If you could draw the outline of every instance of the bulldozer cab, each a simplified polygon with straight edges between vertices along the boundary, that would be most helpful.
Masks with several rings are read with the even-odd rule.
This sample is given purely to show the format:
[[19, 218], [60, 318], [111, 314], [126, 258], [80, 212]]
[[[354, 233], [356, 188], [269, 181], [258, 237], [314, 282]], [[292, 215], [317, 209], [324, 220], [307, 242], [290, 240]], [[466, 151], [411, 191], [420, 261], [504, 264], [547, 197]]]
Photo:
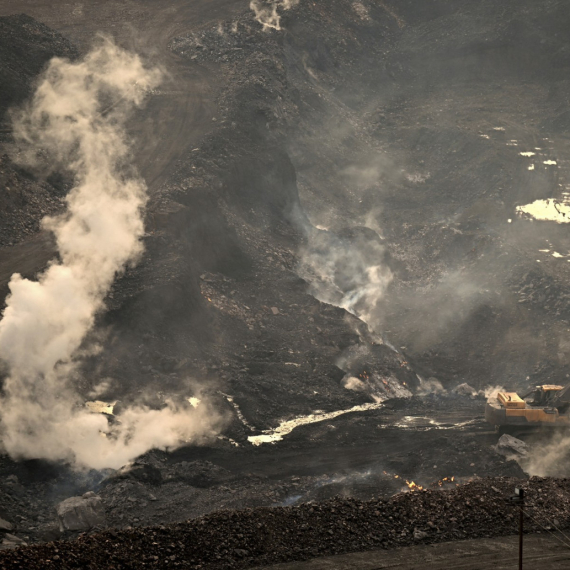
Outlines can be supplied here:
[[563, 402], [569, 404], [570, 404], [570, 385], [565, 388], [563, 386], [555, 385], [544, 385], [540, 386], [537, 386], [532, 390], [523, 396], [522, 399], [530, 405], [533, 406], [552, 406], [558, 403], [562, 404], [561, 397], [565, 395], [564, 400], [568, 399], [568, 402]]

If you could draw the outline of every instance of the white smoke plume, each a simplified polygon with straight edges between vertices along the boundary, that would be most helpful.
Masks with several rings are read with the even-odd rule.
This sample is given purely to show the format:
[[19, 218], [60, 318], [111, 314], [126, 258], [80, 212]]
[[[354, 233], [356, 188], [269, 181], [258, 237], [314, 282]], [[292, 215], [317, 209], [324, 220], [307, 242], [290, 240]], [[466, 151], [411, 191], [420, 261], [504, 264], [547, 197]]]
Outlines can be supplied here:
[[484, 396], [488, 400], [496, 398], [499, 392], [504, 392], [507, 390], [502, 386], [497, 385], [493, 386], [488, 386], [483, 389], [479, 391], [479, 395]]
[[281, 18], [279, 11], [285, 11], [290, 9], [298, 4], [300, 0], [251, 0], [250, 7], [255, 13], [255, 20], [260, 23], [265, 31], [272, 29], [281, 30], [280, 22]]
[[570, 437], [565, 432], [554, 432], [548, 437], [532, 441], [529, 452], [526, 456], [520, 457], [515, 457], [525, 472], [532, 476], [543, 477], [559, 477], [564, 478], [570, 476]]
[[152, 447], [170, 447], [204, 433], [200, 423], [207, 415], [206, 405], [190, 413], [171, 405], [159, 411], [140, 408], [127, 409], [112, 428], [103, 415], [88, 413], [73, 386], [74, 364], [80, 345], [93, 325], [96, 314], [104, 308], [104, 299], [118, 273], [128, 264], [133, 264], [142, 253], [143, 209], [147, 200], [145, 183], [128, 167], [129, 146], [125, 131], [125, 123], [131, 109], [141, 104], [148, 91], [160, 84], [160, 70], [146, 68], [137, 55], [122, 50], [109, 39], [99, 38], [92, 51], [77, 63], [54, 57], [45, 72], [31, 101], [13, 116], [15, 138], [28, 161], [42, 155], [55, 164], [65, 165], [75, 176], [75, 185], [66, 198], [67, 210], [62, 216], [44, 219], [44, 227], [53, 231], [60, 256], [34, 282], [17, 275], [12, 276], [7, 304], [0, 325], [0, 357], [9, 369], [0, 398], [0, 438], [5, 451], [15, 458], [39, 458], [68, 461], [82, 467], [117, 468]]
[[307, 246], [301, 251], [300, 276], [310, 282], [310, 293], [319, 300], [342, 308], [357, 316], [374, 329], [380, 305], [393, 278], [392, 272], [384, 263], [384, 247], [378, 240], [369, 236], [358, 236], [354, 239], [339, 238], [328, 232], [315, 231], [309, 235]]

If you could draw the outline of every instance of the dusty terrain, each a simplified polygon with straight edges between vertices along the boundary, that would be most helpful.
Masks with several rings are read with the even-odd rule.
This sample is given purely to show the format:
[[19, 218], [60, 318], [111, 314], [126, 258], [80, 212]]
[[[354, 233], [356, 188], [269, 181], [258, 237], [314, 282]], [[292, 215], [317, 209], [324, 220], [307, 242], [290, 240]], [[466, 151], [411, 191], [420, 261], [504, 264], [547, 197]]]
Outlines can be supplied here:
[[[520, 216], [515, 208], [545, 198], [564, 200], [568, 169], [567, 94], [570, 52], [564, 35], [570, 15], [562, 1], [500, 3], [332, 0], [325, 5], [303, 1], [282, 15], [281, 30], [263, 31], [246, 2], [217, 0], [66, 3], [0, 0], [1, 37], [0, 292], [4, 299], [12, 272], [33, 278], [55, 254], [50, 234], [39, 229], [42, 216], [59, 211], [71, 182], [65, 175], [46, 177], [14, 164], [8, 108], [24, 101], [43, 65], [54, 55], [76, 58], [87, 51], [94, 34], [102, 31], [166, 71], [167, 79], [129, 125], [135, 164], [149, 186], [144, 259], [116, 281], [93, 335], [103, 339], [104, 351], [84, 361], [77, 390], [84, 395], [103, 378], [114, 379], [105, 399], [126, 404], [142, 396], [158, 407], [168, 397], [209, 399], [228, 419], [218, 439], [172, 452], [151, 451], [127, 472], [81, 472], [40, 461], [0, 460], [0, 516], [16, 524], [18, 536], [29, 542], [55, 539], [55, 504], [68, 497], [94, 489], [103, 499], [109, 526], [120, 528], [173, 523], [225, 509], [287, 505], [344, 495], [366, 500], [407, 490], [406, 480], [427, 487], [481, 477], [527, 477], [520, 466], [493, 451], [497, 437], [483, 419], [485, 389], [499, 385], [522, 389], [538, 383], [567, 383], [569, 345], [568, 236], [566, 225]], [[322, 420], [297, 427], [279, 441], [255, 446], [248, 440], [286, 421], [322, 413]], [[567, 462], [558, 460], [555, 471], [542, 473], [567, 477]], [[474, 390], [453, 391], [465, 382]]]
[[[378, 570], [392, 568], [403, 570], [412, 570], [418, 568], [437, 570], [441, 568], [475, 570], [485, 567], [492, 567], [498, 570], [510, 570], [518, 555], [518, 536], [495, 539], [483, 539], [446, 543], [438, 545], [405, 547], [390, 551], [373, 551], [361, 553], [320, 558], [307, 562], [284, 563], [267, 567], [263, 570], [323, 570], [333, 568], [337, 570]], [[524, 549], [526, 563], [537, 564], [546, 570], [561, 570], [567, 567], [569, 559], [568, 549], [554, 538], [538, 535], [525, 538]]]

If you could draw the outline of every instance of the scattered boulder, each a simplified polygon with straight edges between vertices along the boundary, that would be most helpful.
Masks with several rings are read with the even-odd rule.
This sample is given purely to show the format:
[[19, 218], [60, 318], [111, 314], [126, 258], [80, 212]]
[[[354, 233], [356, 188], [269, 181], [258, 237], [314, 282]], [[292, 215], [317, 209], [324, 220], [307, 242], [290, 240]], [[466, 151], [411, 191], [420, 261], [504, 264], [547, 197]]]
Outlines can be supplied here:
[[62, 532], [58, 523], [56, 522], [54, 523], [50, 523], [38, 529], [38, 535], [39, 539], [43, 542], [51, 542], [60, 539], [62, 535]]
[[0, 519], [0, 532], [8, 532], [10, 531], [14, 528], [12, 524], [5, 520], [1, 518]]
[[27, 543], [22, 539], [14, 535], [6, 533], [8, 534], [5, 534], [1, 543], [0, 544], [0, 550], [7, 550], [16, 548], [22, 546], [27, 546]]
[[469, 397], [477, 395], [477, 392], [473, 387], [466, 383], [462, 383], [454, 388], [453, 391], [456, 394], [462, 396], [469, 396]]
[[523, 441], [512, 436], [507, 434], [503, 434], [500, 438], [495, 448], [497, 451], [499, 453], [506, 456], [516, 454], [523, 456], [528, 453], [528, 448], [527, 444]]
[[428, 535], [426, 532], [416, 529], [415, 528], [413, 534], [414, 540], [416, 540], [417, 541], [425, 539], [429, 536]]
[[106, 526], [106, 522], [104, 510], [101, 498], [91, 491], [80, 497], [72, 497], [63, 501], [58, 505], [57, 510], [61, 532], [68, 531], [86, 531], [96, 527], [102, 527]]

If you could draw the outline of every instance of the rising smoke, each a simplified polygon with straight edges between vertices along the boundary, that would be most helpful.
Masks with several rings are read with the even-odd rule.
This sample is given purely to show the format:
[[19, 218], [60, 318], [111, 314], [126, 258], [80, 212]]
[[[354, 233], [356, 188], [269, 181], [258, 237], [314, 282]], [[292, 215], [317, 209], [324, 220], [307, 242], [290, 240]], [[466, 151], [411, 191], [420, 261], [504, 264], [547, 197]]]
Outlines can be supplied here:
[[145, 184], [128, 165], [129, 147], [124, 127], [130, 110], [142, 103], [147, 93], [160, 83], [160, 70], [146, 68], [137, 55], [121, 50], [109, 39], [99, 38], [93, 49], [83, 60], [76, 62], [55, 58], [49, 64], [30, 103], [13, 115], [15, 139], [27, 164], [38, 163], [39, 156], [67, 169], [74, 175], [75, 185], [66, 198], [67, 210], [61, 216], [44, 219], [43, 226], [54, 233], [59, 255], [35, 282], [13, 274], [6, 308], [0, 323], [0, 357], [9, 369], [0, 400], [0, 437], [5, 451], [15, 458], [39, 458], [68, 461], [80, 467], [117, 468], [152, 447], [173, 447], [181, 442], [202, 437], [212, 430], [216, 420], [205, 421], [210, 412], [204, 404], [195, 410], [183, 409], [171, 404], [159, 411], [141, 407], [126, 408], [115, 425], [111, 427], [103, 415], [88, 413], [74, 388], [78, 351], [98, 312], [104, 308], [104, 299], [114, 280], [126, 265], [135, 263], [142, 253], [143, 211], [147, 198]]
[[392, 272], [384, 262], [385, 254], [384, 247], [375, 233], [364, 228], [349, 236], [336, 235], [326, 231], [314, 230], [309, 233], [306, 247], [301, 251], [301, 261], [298, 273], [310, 283], [310, 293], [319, 300], [342, 308], [357, 316], [366, 323], [370, 324], [393, 278]]
[[255, 19], [262, 25], [264, 30], [271, 30], [269, 29], [282, 30], [280, 25], [281, 17], [278, 11], [285, 11], [290, 9], [298, 4], [300, 0], [251, 0], [250, 7], [255, 13]]
[[528, 453], [524, 456], [518, 456], [514, 457], [519, 463], [525, 472], [532, 476], [543, 477], [567, 477], [570, 470], [570, 438], [566, 432], [556, 432], [547, 437], [533, 441]]

